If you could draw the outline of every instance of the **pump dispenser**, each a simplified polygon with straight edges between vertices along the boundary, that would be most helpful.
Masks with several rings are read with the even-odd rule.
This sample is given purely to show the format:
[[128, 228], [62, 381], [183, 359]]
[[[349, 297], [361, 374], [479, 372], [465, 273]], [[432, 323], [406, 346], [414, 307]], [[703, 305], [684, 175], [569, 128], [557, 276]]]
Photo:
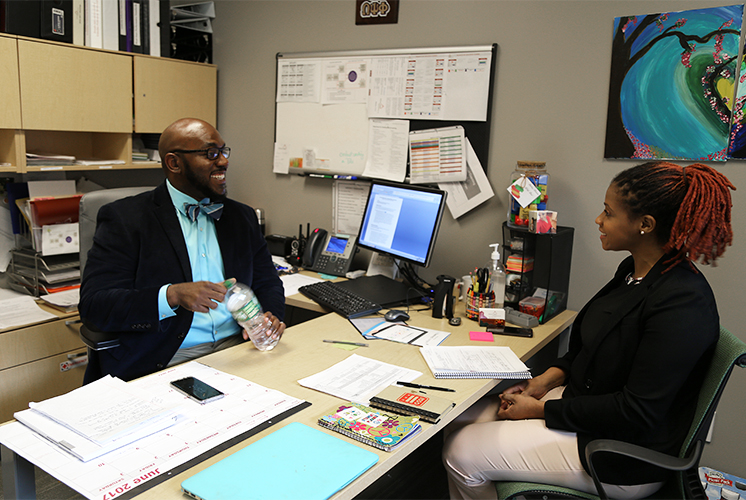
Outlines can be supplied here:
[[506, 277], [504, 268], [500, 260], [499, 243], [488, 245], [493, 248], [488, 266], [490, 273], [490, 291], [494, 293], [494, 308], [503, 308], [504, 304], [506, 281]]

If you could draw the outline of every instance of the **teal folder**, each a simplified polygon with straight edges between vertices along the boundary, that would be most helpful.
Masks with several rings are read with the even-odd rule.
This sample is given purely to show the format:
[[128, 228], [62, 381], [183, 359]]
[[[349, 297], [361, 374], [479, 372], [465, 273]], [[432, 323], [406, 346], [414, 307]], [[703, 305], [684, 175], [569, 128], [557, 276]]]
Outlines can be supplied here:
[[233, 500], [237, 499], [258, 500], [302, 499], [306, 500], [327, 499], [351, 482], [376, 463], [379, 457], [372, 452], [321, 431], [297, 422], [293, 422], [187, 479], [181, 483], [182, 491], [191, 497], [203, 500]]

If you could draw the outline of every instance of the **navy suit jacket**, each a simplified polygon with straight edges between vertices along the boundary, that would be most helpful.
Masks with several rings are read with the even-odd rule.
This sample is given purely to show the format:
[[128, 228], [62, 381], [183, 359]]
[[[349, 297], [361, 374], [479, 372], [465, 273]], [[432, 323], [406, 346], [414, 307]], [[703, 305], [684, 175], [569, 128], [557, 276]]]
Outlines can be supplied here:
[[[665, 273], [665, 255], [638, 285], [624, 285], [624, 277], [635, 268], [631, 256], [621, 263], [614, 278], [580, 311], [574, 323], [568, 353], [555, 364], [570, 374], [562, 399], [545, 402], [545, 417], [548, 428], [577, 432], [579, 453], [586, 470], [585, 447], [591, 440], [599, 438], [616, 439], [648, 447], [666, 453], [677, 455], [692, 421], [699, 389], [719, 336], [719, 318], [713, 293], [704, 276], [696, 272], [684, 261]], [[605, 461], [597, 468], [601, 480], [619, 484], [641, 484], [665, 479], [666, 473], [655, 467], [629, 459], [611, 459], [604, 453]], [[604, 310], [599, 321], [583, 321], [590, 304], [619, 286], [634, 286], [629, 294]]]
[[[164, 182], [153, 190], [105, 205], [99, 210], [93, 245], [89, 253], [82, 280], [79, 310], [83, 323], [97, 330], [119, 333], [120, 347], [97, 352], [97, 359], [87, 368], [86, 383], [106, 374], [129, 380], [157, 371], [165, 367], [179, 348], [191, 325], [194, 313], [179, 306], [174, 317], [158, 320], [158, 293], [163, 284], [193, 281], [186, 245], [176, 212]], [[264, 309], [283, 319], [285, 306], [283, 288], [260, 230], [255, 211], [248, 206], [227, 198], [220, 220], [214, 221], [225, 269], [225, 276], [251, 286]]]

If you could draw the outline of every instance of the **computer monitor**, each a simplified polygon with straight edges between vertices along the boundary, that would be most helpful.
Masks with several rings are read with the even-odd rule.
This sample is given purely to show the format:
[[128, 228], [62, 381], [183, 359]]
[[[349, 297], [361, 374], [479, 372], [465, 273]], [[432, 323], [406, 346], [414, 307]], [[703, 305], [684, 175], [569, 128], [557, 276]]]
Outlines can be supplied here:
[[399, 184], [380, 181], [372, 181], [359, 233], [358, 246], [400, 259], [426, 268], [430, 263], [445, 206], [446, 192], [421, 185]]

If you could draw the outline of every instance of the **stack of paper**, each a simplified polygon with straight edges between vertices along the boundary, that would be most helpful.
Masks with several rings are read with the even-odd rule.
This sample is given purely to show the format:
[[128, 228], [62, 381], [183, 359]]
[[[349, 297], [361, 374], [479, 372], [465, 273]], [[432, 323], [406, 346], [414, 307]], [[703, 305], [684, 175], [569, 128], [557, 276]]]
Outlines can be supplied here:
[[39, 403], [30, 403], [30, 409], [15, 413], [14, 417], [20, 422], [82, 461], [86, 462], [169, 427], [177, 423], [178, 415], [174, 411], [144, 399], [138, 395], [122, 380], [108, 376], [71, 392]]

